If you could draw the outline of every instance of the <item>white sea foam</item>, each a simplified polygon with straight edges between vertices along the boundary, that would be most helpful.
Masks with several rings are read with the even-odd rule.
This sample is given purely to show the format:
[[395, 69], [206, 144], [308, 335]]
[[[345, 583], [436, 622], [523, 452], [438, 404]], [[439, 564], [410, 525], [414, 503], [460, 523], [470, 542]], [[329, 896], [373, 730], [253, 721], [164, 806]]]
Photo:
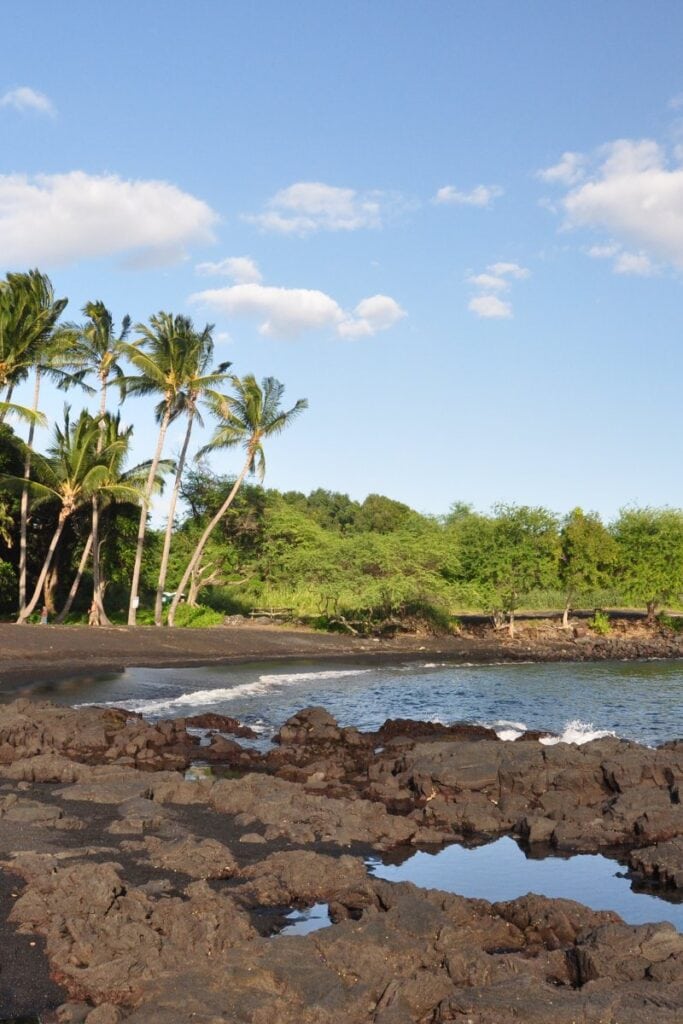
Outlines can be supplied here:
[[218, 688], [203, 690], [189, 691], [178, 696], [161, 698], [155, 700], [133, 699], [125, 701], [94, 702], [90, 704], [76, 705], [80, 707], [93, 706], [111, 706], [146, 714], [150, 714], [177, 709], [220, 705], [242, 697], [265, 693], [274, 686], [281, 686], [326, 679], [333, 679], [364, 674], [371, 669], [353, 669], [351, 670], [332, 670], [313, 672], [266, 674], [259, 676], [257, 680], [227, 688]]
[[498, 720], [490, 726], [496, 733], [499, 739], [511, 742], [516, 740], [526, 731], [527, 727], [525, 723], [506, 720]]
[[539, 742], [544, 745], [554, 745], [561, 742], [581, 745], [590, 741], [607, 737], [615, 737], [617, 733], [607, 730], [597, 730], [592, 723], [586, 723], [576, 719], [567, 722], [563, 731], [559, 736], [542, 738]]

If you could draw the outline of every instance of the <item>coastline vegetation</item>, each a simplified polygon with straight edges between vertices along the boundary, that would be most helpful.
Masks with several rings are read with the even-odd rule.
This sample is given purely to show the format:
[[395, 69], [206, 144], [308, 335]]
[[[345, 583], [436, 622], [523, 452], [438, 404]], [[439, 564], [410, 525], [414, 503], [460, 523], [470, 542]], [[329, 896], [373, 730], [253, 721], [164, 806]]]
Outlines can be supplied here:
[[[372, 493], [362, 503], [335, 491], [282, 492], [262, 487], [267, 439], [287, 428], [307, 406], [304, 399], [285, 409], [281, 382], [233, 374], [229, 363], [214, 363], [212, 325], [197, 329], [188, 317], [161, 312], [134, 327], [126, 316], [118, 329], [103, 302], [87, 303], [82, 324], [62, 321], [66, 300], [55, 298], [49, 279], [35, 270], [0, 280], [0, 616], [28, 622], [44, 604], [52, 621], [200, 626], [219, 625], [227, 614], [260, 615], [358, 634], [422, 625], [435, 629], [452, 629], [458, 613], [481, 612], [514, 634], [516, 613], [533, 609], [561, 612], [566, 626], [573, 609], [597, 609], [591, 622], [597, 633], [610, 627], [600, 608], [634, 607], [645, 610], [650, 621], [664, 609], [676, 611], [683, 601], [683, 510], [627, 507], [610, 524], [578, 507], [563, 517], [541, 507], [499, 504], [486, 514], [457, 502], [443, 518], [424, 515], [386, 496]], [[132, 434], [112, 408], [133, 396], [151, 399], [149, 421], [156, 420], [156, 436], [147, 461], [128, 467]], [[35, 451], [35, 427], [45, 422], [39, 404], [46, 382], [94, 405], [73, 413], [68, 406], [45, 452]], [[149, 527], [149, 504], [171, 480], [169, 520], [159, 530]], [[205, 456], [236, 447], [243, 453], [235, 473], [213, 471]], [[186, 425], [178, 462], [163, 457], [168, 425], [182, 418]], [[194, 455], [190, 450], [192, 427], [205, 417], [215, 424], [211, 440]], [[13, 402], [16, 386], [30, 379], [35, 383], [31, 408]], [[680, 619], [667, 617], [662, 624], [676, 630]]]

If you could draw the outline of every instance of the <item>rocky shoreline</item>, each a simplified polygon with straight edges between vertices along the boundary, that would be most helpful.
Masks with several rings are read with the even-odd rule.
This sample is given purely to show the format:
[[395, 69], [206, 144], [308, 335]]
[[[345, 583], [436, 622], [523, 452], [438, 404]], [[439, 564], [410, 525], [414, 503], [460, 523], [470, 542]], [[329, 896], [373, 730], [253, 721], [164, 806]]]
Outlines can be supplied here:
[[[683, 1016], [683, 937], [671, 925], [626, 926], [614, 912], [594, 912], [576, 903], [532, 895], [499, 904], [378, 880], [369, 875], [362, 858], [372, 852], [512, 836], [532, 847], [549, 844], [557, 853], [625, 850], [633, 871], [670, 890], [683, 888], [683, 740], [652, 749], [614, 739], [545, 747], [533, 733], [506, 744], [487, 728], [390, 721], [374, 734], [341, 727], [323, 709], [305, 709], [282, 726], [276, 747], [262, 754], [247, 745], [241, 724], [216, 715], [150, 724], [133, 713], [17, 700], [0, 711], [0, 949], [0, 1019], [31, 1015], [45, 1024], [222, 1024], [227, 1021], [248, 1024], [440, 1024], [451, 1020], [476, 1024], [675, 1023]], [[304, 936], [277, 935], [288, 909], [326, 902], [334, 925]], [[215, 775], [185, 778], [185, 769], [199, 761], [215, 766]]]

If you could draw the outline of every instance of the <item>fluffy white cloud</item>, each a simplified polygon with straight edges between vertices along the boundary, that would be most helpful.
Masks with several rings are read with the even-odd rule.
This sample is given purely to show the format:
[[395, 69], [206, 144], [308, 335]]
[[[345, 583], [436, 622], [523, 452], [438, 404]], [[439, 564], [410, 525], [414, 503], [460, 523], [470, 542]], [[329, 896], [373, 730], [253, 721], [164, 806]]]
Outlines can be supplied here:
[[0, 108], [11, 108], [20, 112], [30, 111], [53, 116], [55, 113], [55, 109], [50, 99], [44, 94], [27, 86], [21, 86], [5, 92], [0, 98]]
[[449, 185], [441, 188], [437, 191], [434, 201], [438, 204], [465, 205], [480, 207], [489, 207], [494, 200], [503, 194], [503, 189], [495, 185], [479, 185], [468, 192], [459, 190], [454, 186]]
[[558, 163], [548, 168], [537, 171], [537, 178], [551, 184], [572, 185], [580, 181], [584, 174], [586, 159], [582, 154], [568, 151], [563, 153]]
[[353, 189], [333, 186], [318, 182], [299, 182], [279, 191], [267, 204], [267, 209], [261, 214], [245, 215], [244, 219], [257, 225], [264, 230], [287, 234], [307, 235], [321, 230], [338, 231], [351, 231], [363, 228], [377, 228], [382, 222], [384, 194], [380, 192], [360, 193]]
[[[602, 147], [592, 168], [587, 171], [583, 181], [568, 191], [562, 200], [566, 227], [603, 230], [618, 243], [618, 248], [636, 246], [636, 253], [623, 252], [613, 267], [619, 273], [651, 273], [653, 260], [666, 262], [683, 269], [683, 154], [677, 153], [672, 164], [663, 148], [653, 140], [633, 140], [623, 139]], [[648, 270], [646, 260], [651, 262]]]
[[258, 283], [245, 283], [217, 289], [204, 290], [191, 296], [190, 301], [200, 303], [228, 316], [243, 316], [258, 319], [260, 333], [274, 337], [296, 337], [307, 331], [331, 330], [340, 337], [347, 338], [371, 336], [390, 327], [406, 315], [397, 302], [389, 296], [377, 295], [362, 300], [352, 313], [348, 313], [330, 296], [320, 290], [269, 286]]
[[112, 175], [90, 175], [80, 170], [58, 175], [0, 175], [0, 252], [5, 265], [63, 265], [84, 259], [132, 253], [138, 266], [165, 263], [182, 258], [188, 243], [212, 241], [212, 227], [219, 218], [206, 203], [166, 182], [153, 180], [131, 181]]
[[511, 304], [495, 295], [489, 294], [478, 295], [473, 297], [468, 304], [468, 310], [483, 318], [504, 319], [512, 318], [513, 313]]
[[658, 271], [646, 253], [640, 252], [632, 252], [625, 250], [617, 243], [613, 242], [601, 245], [594, 245], [585, 250], [591, 258], [613, 260], [612, 267], [615, 273], [623, 275], [652, 276]]
[[261, 273], [255, 261], [251, 257], [244, 256], [240, 257], [229, 257], [217, 262], [203, 262], [198, 264], [195, 269], [197, 273], [203, 276], [225, 276], [230, 278], [237, 284], [259, 283], [263, 280]]
[[380, 331], [386, 330], [405, 317], [406, 313], [394, 299], [386, 295], [379, 294], [365, 299], [356, 306], [353, 316], [343, 321], [337, 328], [339, 335], [343, 337], [354, 337], [371, 336]]
[[477, 288], [487, 291], [504, 291], [510, 288], [510, 282], [502, 277], [488, 273], [482, 273], [474, 275], [468, 275], [467, 281]]
[[487, 268], [492, 274], [499, 276], [508, 276], [512, 278], [520, 280], [530, 277], [530, 272], [528, 268], [523, 267], [516, 263], [512, 262], [499, 262], [491, 265]]
[[530, 270], [513, 262], [498, 262], [488, 266], [485, 273], [469, 275], [466, 280], [480, 292], [471, 298], [468, 304], [468, 309], [479, 317], [495, 319], [509, 319], [514, 315], [511, 303], [506, 299], [502, 299], [498, 293], [508, 291], [511, 286], [511, 280], [522, 280], [530, 276]]

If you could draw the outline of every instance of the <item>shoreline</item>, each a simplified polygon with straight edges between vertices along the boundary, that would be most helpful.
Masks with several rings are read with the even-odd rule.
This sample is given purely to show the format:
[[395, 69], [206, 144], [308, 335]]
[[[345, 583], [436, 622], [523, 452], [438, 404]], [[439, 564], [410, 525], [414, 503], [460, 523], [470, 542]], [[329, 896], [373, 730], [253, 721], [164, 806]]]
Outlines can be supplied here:
[[[675, 1024], [682, 1008], [683, 935], [664, 913], [650, 923], [625, 923], [618, 909], [592, 909], [572, 898], [530, 893], [496, 901], [424, 883], [382, 879], [369, 869], [368, 857], [392, 864], [409, 853], [513, 839], [529, 860], [594, 853], [617, 858], [631, 882], [661, 897], [683, 892], [683, 831], [674, 785], [683, 768], [681, 741], [652, 748], [607, 737], [576, 749], [570, 743], [544, 748], [532, 732], [506, 744], [486, 727], [392, 719], [372, 733], [341, 726], [322, 708], [300, 709], [282, 725], [274, 748], [265, 753], [241, 746], [238, 720], [209, 715], [210, 746], [201, 746], [190, 719], [149, 723], [126, 711], [91, 707], [73, 709], [38, 701], [17, 700], [0, 715], [0, 937], [3, 941], [0, 1017], [39, 1019], [48, 1024], [187, 1024], [194, 1020], [346, 1021], [350, 1024], [408, 1024], [449, 1019], [451, 1005], [495, 1024], [516, 1024], [521, 997], [530, 1021], [604, 1020], [604, 992], [610, 991], [610, 1017], [648, 1024]], [[329, 922], [305, 936], [282, 933], [289, 914], [327, 903]], [[200, 748], [215, 771], [193, 777], [185, 775]], [[410, 995], [400, 1014], [385, 1014], [386, 992]]]
[[596, 636], [584, 627], [567, 630], [546, 621], [521, 626], [514, 640], [488, 627], [451, 636], [403, 635], [389, 639], [362, 638], [268, 625], [225, 626], [206, 629], [159, 629], [153, 626], [129, 627], [46, 626], [0, 623], [0, 695], [12, 693], [11, 683], [27, 686], [64, 679], [125, 670], [132, 667], [181, 668], [267, 662], [319, 661], [324, 660], [361, 664], [390, 664], [398, 661], [441, 660], [455, 664], [496, 664], [607, 661], [672, 660], [683, 658], [683, 635], [666, 635], [641, 623], [622, 622], [608, 637]]

